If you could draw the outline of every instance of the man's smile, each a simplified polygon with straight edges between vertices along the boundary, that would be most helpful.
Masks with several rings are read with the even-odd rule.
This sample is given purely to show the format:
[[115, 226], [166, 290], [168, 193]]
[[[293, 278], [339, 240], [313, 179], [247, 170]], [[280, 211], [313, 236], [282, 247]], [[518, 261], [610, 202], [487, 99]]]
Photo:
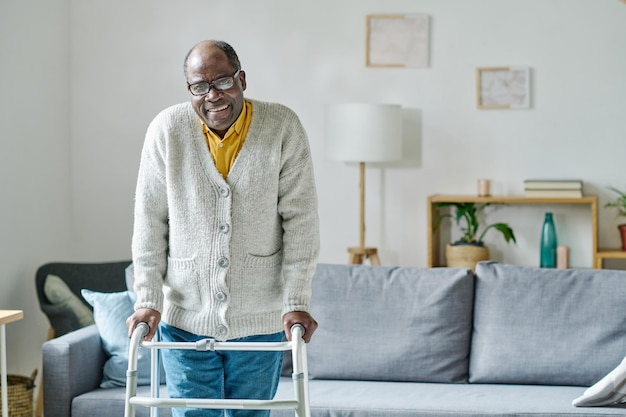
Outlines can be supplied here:
[[206, 110], [211, 113], [212, 112], [219, 112], [225, 110], [229, 107], [229, 105], [225, 105], [220, 107], [214, 108], [210, 108]]

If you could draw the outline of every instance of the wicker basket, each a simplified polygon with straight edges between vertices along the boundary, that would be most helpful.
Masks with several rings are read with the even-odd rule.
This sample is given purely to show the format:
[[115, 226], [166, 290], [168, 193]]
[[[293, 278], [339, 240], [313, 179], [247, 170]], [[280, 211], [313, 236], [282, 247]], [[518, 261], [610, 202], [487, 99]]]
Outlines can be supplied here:
[[464, 245], [452, 245], [448, 244], [446, 247], [446, 259], [448, 267], [453, 267], [468, 268], [474, 271], [477, 263], [485, 260], [489, 260], [489, 252], [488, 248], [484, 246]]
[[7, 378], [8, 409], [10, 417], [33, 417], [33, 392], [35, 385], [35, 379], [38, 371], [35, 369], [30, 377], [15, 375], [8, 375]]

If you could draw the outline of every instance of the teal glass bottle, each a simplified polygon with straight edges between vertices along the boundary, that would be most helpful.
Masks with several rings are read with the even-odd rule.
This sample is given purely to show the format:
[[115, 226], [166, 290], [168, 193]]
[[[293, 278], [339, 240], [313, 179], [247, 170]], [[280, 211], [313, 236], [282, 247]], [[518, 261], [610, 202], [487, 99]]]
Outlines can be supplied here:
[[543, 223], [540, 246], [540, 267], [545, 268], [556, 268], [557, 260], [557, 235], [552, 213], [551, 212], [547, 212]]

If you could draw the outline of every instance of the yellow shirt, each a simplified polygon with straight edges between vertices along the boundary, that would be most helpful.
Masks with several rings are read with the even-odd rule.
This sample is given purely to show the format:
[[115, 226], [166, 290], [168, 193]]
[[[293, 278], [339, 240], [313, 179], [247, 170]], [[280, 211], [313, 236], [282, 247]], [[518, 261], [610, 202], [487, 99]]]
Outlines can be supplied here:
[[237, 119], [225, 134], [223, 139], [218, 135], [209, 129], [206, 124], [202, 123], [205, 138], [216, 167], [225, 180], [244, 142], [250, 125], [252, 114], [252, 105], [249, 101], [245, 101], [241, 113]]

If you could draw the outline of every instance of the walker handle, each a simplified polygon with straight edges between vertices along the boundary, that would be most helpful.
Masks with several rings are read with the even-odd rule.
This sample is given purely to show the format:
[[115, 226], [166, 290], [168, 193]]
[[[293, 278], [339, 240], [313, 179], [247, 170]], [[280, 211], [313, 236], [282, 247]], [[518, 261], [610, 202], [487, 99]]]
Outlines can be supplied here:
[[305, 329], [303, 325], [299, 324], [294, 324], [291, 328], [292, 340], [294, 339], [298, 339], [302, 338], [305, 332]]
[[142, 338], [149, 333], [149, 328], [148, 324], [144, 322], [140, 322], [136, 327], [134, 331], [135, 334], [135, 332], [139, 334], [140, 341]]

